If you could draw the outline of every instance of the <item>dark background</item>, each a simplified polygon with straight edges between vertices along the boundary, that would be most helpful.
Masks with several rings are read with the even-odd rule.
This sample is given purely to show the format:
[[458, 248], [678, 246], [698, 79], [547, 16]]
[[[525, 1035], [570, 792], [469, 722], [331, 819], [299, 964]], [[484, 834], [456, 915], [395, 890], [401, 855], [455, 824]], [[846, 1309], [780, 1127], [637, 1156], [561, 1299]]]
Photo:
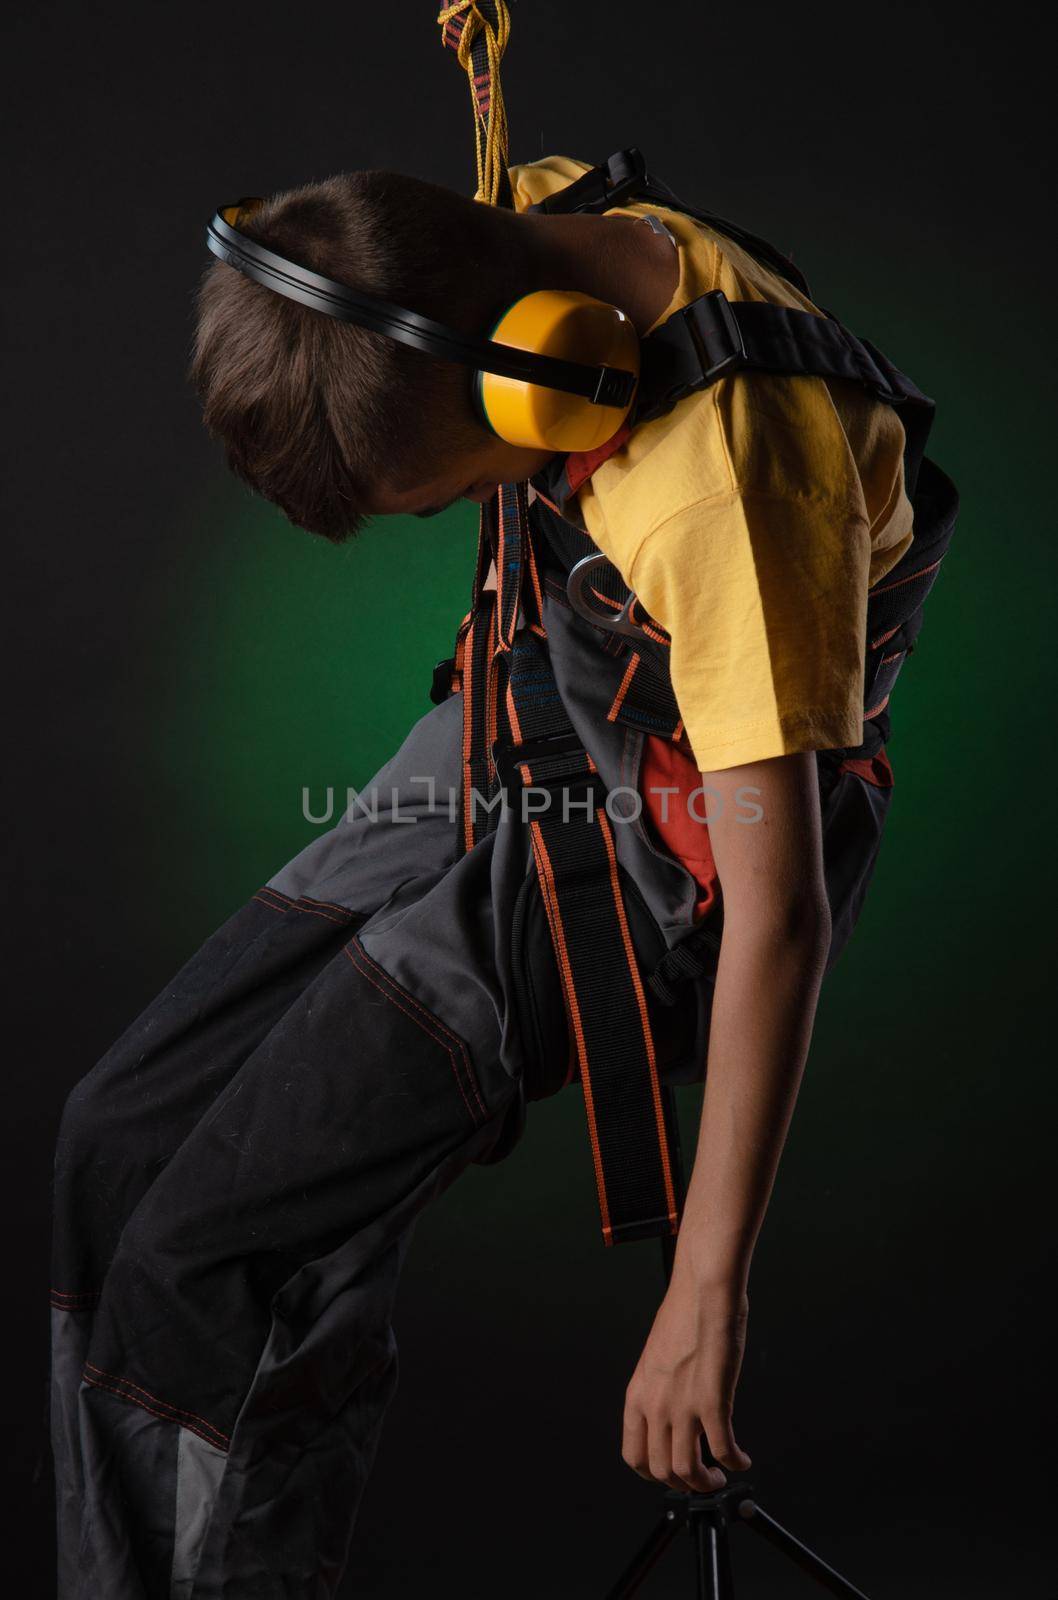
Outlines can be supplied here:
[[[1053, 1332], [1042, 1321], [1052, 1235], [1042, 1176], [1054, 1164], [1051, 1084], [1054, 617], [1051, 264], [1032, 231], [1050, 201], [1050, 54], [1032, 32], [1036, 12], [907, 4], [711, 7], [518, 0], [504, 76], [515, 160], [560, 152], [596, 159], [635, 141], [675, 190], [772, 237], [805, 267], [818, 295], [940, 401], [933, 451], [964, 491], [962, 524], [894, 708], [895, 811], [861, 930], [823, 998], [813, 1056], [752, 1281], [751, 1339], [736, 1416], [765, 1500], [877, 1597], [1053, 1597], [1058, 1591], [1041, 1509], [1050, 1448], [1043, 1397]], [[6, 1306], [6, 1583], [22, 1596], [51, 1593], [49, 1458], [43, 1441], [50, 1146], [63, 1096], [202, 939], [317, 830], [301, 818], [301, 785], [363, 784], [425, 708], [429, 675], [466, 607], [475, 524], [470, 507], [425, 524], [390, 518], [341, 551], [294, 530], [227, 477], [183, 378], [206, 219], [218, 202], [361, 166], [389, 166], [473, 190], [468, 91], [424, 4], [301, 8], [271, 3], [21, 7], [7, 75], [9, 255], [8, 563], [16, 574], [9, 620], [5, 1132]], [[580, 1102], [572, 1093], [533, 1110], [529, 1136], [504, 1166], [473, 1170], [421, 1225], [397, 1312], [403, 1377], [359, 1523], [345, 1596], [601, 1594], [654, 1517], [656, 1496], [619, 1461], [621, 1399], [659, 1298], [654, 1247], [602, 1249]], [[807, 1596], [815, 1590], [739, 1535], [740, 1596]], [[680, 1545], [646, 1593], [690, 1594], [689, 1553]]]

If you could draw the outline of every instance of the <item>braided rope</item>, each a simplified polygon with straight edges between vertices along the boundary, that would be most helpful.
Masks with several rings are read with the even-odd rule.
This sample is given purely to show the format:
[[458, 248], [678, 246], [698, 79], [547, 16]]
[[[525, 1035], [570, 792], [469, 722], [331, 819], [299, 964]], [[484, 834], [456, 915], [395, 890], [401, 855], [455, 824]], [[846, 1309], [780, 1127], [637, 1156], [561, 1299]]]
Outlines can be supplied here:
[[[478, 188], [474, 199], [492, 205], [504, 204], [505, 200], [509, 140], [506, 112], [500, 79], [500, 63], [510, 36], [510, 16], [505, 0], [491, 0], [489, 11], [495, 14], [495, 26], [474, 0], [458, 0], [441, 10], [436, 20], [442, 30], [442, 44], [456, 52], [458, 62], [467, 73], [474, 117], [479, 131], [476, 146]], [[473, 58], [484, 44], [486, 71], [479, 71]]]

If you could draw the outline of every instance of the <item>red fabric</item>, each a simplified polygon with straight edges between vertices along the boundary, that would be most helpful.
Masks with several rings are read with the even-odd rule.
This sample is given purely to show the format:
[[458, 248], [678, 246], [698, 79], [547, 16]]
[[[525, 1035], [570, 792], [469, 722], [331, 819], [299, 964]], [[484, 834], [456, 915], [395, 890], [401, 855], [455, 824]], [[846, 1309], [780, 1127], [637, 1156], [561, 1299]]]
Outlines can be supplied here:
[[[703, 783], [686, 738], [677, 742], [650, 735], [645, 737], [639, 784], [644, 810], [666, 849], [688, 869], [701, 891], [694, 908], [694, 921], [700, 920], [716, 902], [720, 883], [713, 857], [707, 822], [702, 820], [708, 811], [708, 796], [699, 795], [689, 809], [688, 798]], [[585, 484], [599, 466], [622, 446], [632, 430], [625, 423], [610, 440], [593, 451], [568, 454], [565, 471], [571, 496]], [[892, 787], [895, 779], [884, 748], [871, 758], [845, 760], [839, 768], [879, 787]], [[655, 791], [675, 788], [676, 793], [664, 794]]]
[[602, 445], [589, 452], [570, 453], [567, 457], [565, 470], [570, 495], [575, 494], [588, 480], [602, 463], [615, 453], [623, 445], [630, 435], [631, 429], [625, 422], [611, 438]]
[[[655, 736], [645, 736], [640, 773], [640, 791], [644, 810], [666, 850], [685, 866], [701, 890], [695, 904], [693, 920], [697, 923], [715, 903], [719, 893], [719, 879], [712, 852], [708, 824], [702, 820], [709, 812], [709, 795], [698, 795], [689, 808], [688, 799], [703, 782], [686, 739], [676, 742]], [[879, 787], [892, 787], [895, 778], [884, 747], [874, 758], [845, 760], [839, 768]], [[675, 793], [659, 793], [663, 790], [675, 790]]]
[[[640, 774], [640, 790], [644, 809], [666, 849], [682, 863], [695, 879], [700, 891], [694, 910], [695, 922], [704, 916], [717, 900], [719, 881], [712, 853], [708, 825], [702, 820], [709, 810], [709, 796], [699, 795], [693, 800], [693, 808], [688, 808], [688, 798], [703, 783], [688, 744], [647, 735], [645, 739]], [[663, 794], [651, 791], [674, 788], [677, 793]]]
[[873, 785], [884, 788], [892, 787], [894, 783], [894, 774], [885, 750], [883, 748], [873, 757], [860, 760], [850, 759], [843, 762], [839, 770], [853, 773]]

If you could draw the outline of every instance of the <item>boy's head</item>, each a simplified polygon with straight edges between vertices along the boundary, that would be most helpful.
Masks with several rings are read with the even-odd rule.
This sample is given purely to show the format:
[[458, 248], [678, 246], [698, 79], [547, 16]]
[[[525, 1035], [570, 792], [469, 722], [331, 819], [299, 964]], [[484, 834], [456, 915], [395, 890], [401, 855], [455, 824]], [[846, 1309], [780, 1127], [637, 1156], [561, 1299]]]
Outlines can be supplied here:
[[[281, 508], [293, 523], [337, 542], [355, 533], [366, 515], [402, 511], [422, 513], [464, 496], [483, 499], [498, 482], [527, 477], [547, 460], [547, 453], [513, 447], [491, 434], [473, 412], [470, 370], [291, 302], [218, 261], [210, 265], [200, 289], [192, 377], [203, 404], [205, 425], [225, 446], [228, 463], [241, 479]], [[516, 217], [419, 180], [385, 171], [360, 171], [275, 196], [241, 226], [246, 234], [329, 277], [420, 312], [468, 333], [485, 333], [506, 306], [536, 286], [526, 234]]]

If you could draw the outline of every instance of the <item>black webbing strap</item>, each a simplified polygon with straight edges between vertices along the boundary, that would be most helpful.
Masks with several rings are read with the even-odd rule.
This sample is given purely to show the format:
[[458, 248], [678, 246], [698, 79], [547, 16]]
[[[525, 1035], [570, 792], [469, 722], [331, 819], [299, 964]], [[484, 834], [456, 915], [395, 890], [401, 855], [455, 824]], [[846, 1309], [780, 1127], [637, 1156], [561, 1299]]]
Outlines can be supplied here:
[[527, 208], [531, 212], [553, 215], [599, 213], [620, 205], [640, 192], [646, 179], [645, 161], [638, 149], [630, 148], [618, 152], [554, 194], [546, 197]]
[[490, 757], [490, 709], [493, 704], [493, 667], [496, 636], [496, 608], [494, 591], [484, 591], [473, 611], [461, 647], [461, 685], [463, 697], [462, 801], [463, 849], [469, 852], [488, 830], [489, 812], [485, 804], [493, 793], [493, 769]]
[[899, 412], [908, 438], [906, 473], [908, 492], [913, 492], [935, 405], [870, 343], [859, 339], [833, 317], [766, 302], [731, 301], [717, 289], [702, 296], [674, 314], [642, 344], [642, 367], [634, 414], [634, 426], [666, 413], [681, 399], [734, 372], [751, 371], [854, 381]]
[[[623, 674], [608, 713], [608, 718], [669, 740], [677, 737], [683, 725], [669, 675], [670, 644], [667, 634], [636, 603], [632, 619], [643, 627], [642, 637], [630, 646], [627, 637], [598, 628], [594, 630], [599, 647], [607, 655], [627, 658]], [[544, 585], [550, 598], [569, 611], [570, 607], [566, 586], [570, 567], [596, 549], [586, 533], [568, 523], [538, 496], [530, 509], [531, 543], [538, 554]], [[593, 587], [593, 599], [601, 612], [609, 607], [616, 613], [627, 597], [627, 589], [618, 570], [609, 563], [602, 565], [597, 587]]]
[[[568, 720], [544, 644], [542, 579], [529, 533], [527, 485], [504, 484], [483, 508], [470, 618], [461, 626], [450, 686], [459, 678], [463, 694], [463, 847], [472, 850], [497, 817], [477, 805], [482, 792], [490, 799], [499, 781], [520, 807], [526, 785], [543, 785], [547, 808], [527, 819], [584, 1093], [606, 1243], [676, 1232], [679, 1214], [673, 1180], [675, 1137], [670, 1103], [661, 1094], [645, 996], [622, 899], [615, 844], [599, 776]], [[511, 208], [513, 200], [507, 167], [506, 124], [497, 66], [510, 28], [504, 0], [446, 5], [439, 15], [444, 41], [468, 71], [474, 108], [480, 200]], [[496, 593], [483, 589], [483, 571], [488, 553], [496, 560]], [[435, 671], [435, 686], [444, 692], [445, 664]]]
[[526, 482], [501, 485], [484, 509], [491, 528], [491, 539], [495, 562], [498, 599], [498, 647], [505, 651], [510, 649], [518, 626], [523, 582], [528, 551], [528, 503]]
[[954, 530], [959, 504], [958, 492], [951, 481], [931, 459], [923, 459], [914, 501], [914, 539], [900, 561], [868, 592], [864, 687], [866, 720], [885, 712], [897, 677], [915, 644], [922, 624], [924, 604], [936, 580]]
[[599, 1200], [603, 1236], [607, 1245], [676, 1232], [679, 1221], [673, 1176], [672, 1131], [667, 1123], [645, 995], [623, 901], [613, 828], [605, 810], [606, 792], [596, 768], [568, 718], [544, 643], [535, 632], [523, 628], [511, 650], [508, 705], [513, 744], [498, 742], [493, 755], [509, 800], [527, 819], [540, 890], [550, 929], [583, 1091]]
[[[729, 302], [721, 291], [713, 291], [681, 310], [643, 342], [639, 388], [631, 419], [633, 426], [665, 413], [681, 398], [738, 369], [858, 381], [898, 412], [906, 432], [905, 475], [908, 495], [913, 494], [933, 414], [933, 403], [868, 341], [858, 339], [835, 318], [761, 302]], [[648, 173], [641, 151], [631, 148], [618, 152], [552, 196], [528, 209], [545, 213], [600, 212], [631, 202], [643, 202], [679, 211], [732, 239], [754, 257], [808, 296], [808, 282], [794, 263], [773, 245], [739, 225], [681, 200], [662, 182]]]
[[648, 174], [644, 157], [635, 146], [619, 151], [559, 191], [526, 208], [531, 211], [546, 214], [599, 213], [630, 203], [646, 202], [684, 213], [733, 239], [754, 257], [770, 267], [807, 294], [807, 283], [799, 268], [773, 245], [742, 227], [714, 214], [682, 202], [667, 186]]

